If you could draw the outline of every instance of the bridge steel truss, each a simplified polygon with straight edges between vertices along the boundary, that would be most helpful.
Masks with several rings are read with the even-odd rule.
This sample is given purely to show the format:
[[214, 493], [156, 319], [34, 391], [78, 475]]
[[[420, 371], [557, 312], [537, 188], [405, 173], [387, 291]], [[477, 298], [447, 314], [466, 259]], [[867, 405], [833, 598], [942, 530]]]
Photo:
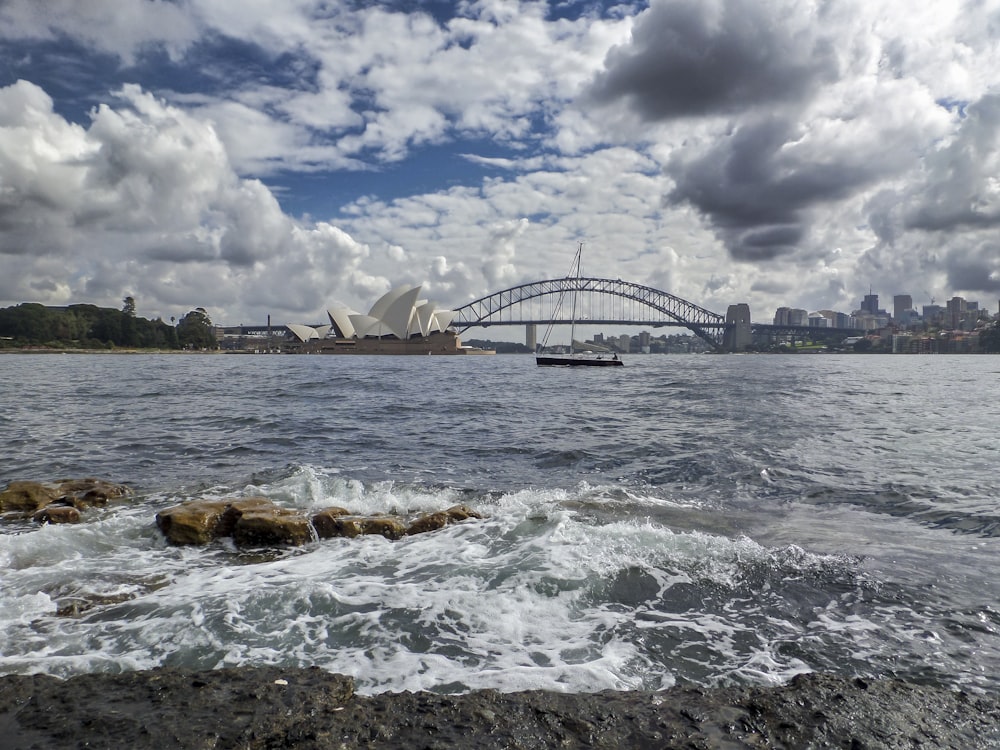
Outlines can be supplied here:
[[726, 324], [724, 317], [676, 296], [650, 287], [620, 280], [583, 277], [567, 277], [527, 283], [487, 295], [456, 309], [457, 315], [451, 324], [461, 332], [475, 326], [546, 324], [551, 322], [566, 324], [571, 322], [569, 318], [554, 320], [550, 317], [535, 317], [511, 316], [515, 308], [519, 313], [522, 303], [544, 297], [556, 297], [561, 300], [566, 293], [581, 293], [614, 297], [638, 303], [656, 314], [645, 320], [608, 318], [591, 316], [577, 317], [576, 323], [666, 326], [681, 326], [687, 328], [718, 350], [721, 348]]

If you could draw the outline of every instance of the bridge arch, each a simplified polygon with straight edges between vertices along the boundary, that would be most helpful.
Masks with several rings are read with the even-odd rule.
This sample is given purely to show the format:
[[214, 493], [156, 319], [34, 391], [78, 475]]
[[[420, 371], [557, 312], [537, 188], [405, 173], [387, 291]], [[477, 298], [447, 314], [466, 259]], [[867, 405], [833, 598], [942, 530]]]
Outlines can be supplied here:
[[[614, 297], [638, 303], [655, 314], [643, 321], [587, 317], [576, 321], [591, 324], [648, 324], [652, 326], [681, 326], [687, 328], [717, 349], [721, 348], [726, 322], [724, 317], [674, 295], [646, 286], [620, 280], [584, 277], [566, 277], [522, 284], [482, 297], [458, 308], [452, 325], [460, 331], [476, 326], [546, 324], [551, 320], [511, 315], [515, 310], [519, 311], [525, 302], [551, 296], [561, 296], [571, 292]], [[556, 322], [568, 323], [569, 319]]]

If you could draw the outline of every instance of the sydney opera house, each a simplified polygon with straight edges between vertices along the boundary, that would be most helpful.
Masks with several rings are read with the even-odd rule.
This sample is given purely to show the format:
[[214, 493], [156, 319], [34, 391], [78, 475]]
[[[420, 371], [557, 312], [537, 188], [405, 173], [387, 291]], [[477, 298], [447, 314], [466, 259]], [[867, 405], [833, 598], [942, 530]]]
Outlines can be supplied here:
[[329, 325], [313, 326], [290, 324], [285, 325], [293, 338], [287, 350], [297, 353], [353, 354], [479, 354], [494, 353], [463, 346], [455, 331], [449, 328], [455, 316], [455, 311], [439, 309], [431, 302], [419, 300], [420, 286], [401, 286], [392, 290], [377, 300], [366, 315], [338, 305], [328, 310]]

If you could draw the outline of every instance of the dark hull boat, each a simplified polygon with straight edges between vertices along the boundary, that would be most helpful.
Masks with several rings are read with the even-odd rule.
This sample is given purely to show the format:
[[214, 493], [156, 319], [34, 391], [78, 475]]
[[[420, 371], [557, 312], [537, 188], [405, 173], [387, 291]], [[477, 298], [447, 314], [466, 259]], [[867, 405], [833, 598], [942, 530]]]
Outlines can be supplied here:
[[606, 367], [623, 366], [622, 360], [616, 357], [608, 357], [589, 355], [540, 355], [536, 355], [536, 365], [541, 366], [568, 367], [588, 366], [591, 367]]
[[[547, 331], [540, 350], [536, 354], [536, 364], [540, 366], [561, 367], [619, 367], [624, 365], [617, 355], [610, 352], [606, 354], [596, 353], [592, 351], [575, 351], [590, 346], [589, 344], [582, 344], [578, 347], [574, 337], [574, 333], [577, 315], [576, 302], [576, 289], [572, 288], [572, 308], [570, 346], [568, 354], [544, 353], [554, 321], [558, 316], [554, 314]], [[566, 278], [578, 282], [582, 275], [581, 264], [583, 246], [581, 242], [576, 253], [570, 273]], [[565, 289], [560, 295], [556, 308], [556, 313], [561, 308]]]

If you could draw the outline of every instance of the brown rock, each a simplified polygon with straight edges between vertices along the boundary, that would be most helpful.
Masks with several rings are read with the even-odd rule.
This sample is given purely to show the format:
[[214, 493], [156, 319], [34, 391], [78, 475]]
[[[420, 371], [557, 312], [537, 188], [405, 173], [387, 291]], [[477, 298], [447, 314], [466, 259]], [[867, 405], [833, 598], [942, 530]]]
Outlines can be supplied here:
[[334, 506], [326, 508], [314, 513], [311, 520], [317, 534], [320, 539], [328, 539], [338, 535], [336, 532], [336, 519], [342, 516], [348, 515], [349, 511], [343, 508]]
[[40, 523], [60, 524], [67, 523], [78, 523], [81, 519], [80, 511], [75, 507], [67, 505], [49, 505], [44, 508], [36, 512], [32, 517], [33, 520]]
[[219, 537], [232, 535], [239, 518], [246, 512], [277, 507], [269, 500], [262, 497], [251, 498], [189, 501], [163, 510], [156, 515], [156, 524], [171, 543], [178, 544], [205, 544]]
[[379, 535], [391, 540], [397, 540], [402, 538], [406, 534], [407, 528], [406, 524], [397, 517], [387, 516], [374, 516], [361, 519], [362, 534]]
[[284, 545], [300, 546], [316, 539], [315, 532], [308, 516], [300, 512], [276, 506], [268, 509], [247, 510], [241, 513], [235, 525], [233, 536], [235, 543], [240, 546], [261, 546]]
[[[332, 517], [322, 523], [323, 531], [319, 538], [326, 539], [337, 537], [344, 537], [353, 538], [364, 534], [363, 518], [355, 516], [338, 516]], [[318, 527], [316, 532], [319, 533]]]
[[109, 500], [124, 497], [131, 495], [131, 490], [125, 486], [94, 478], [85, 478], [70, 480], [60, 480], [57, 485], [61, 501], [80, 509], [107, 505]]
[[51, 484], [34, 481], [12, 481], [0, 494], [0, 512], [8, 512], [15, 511], [27, 514], [31, 514], [56, 501], [59, 497], [59, 493], [56, 487]]
[[424, 515], [413, 521], [406, 530], [406, 535], [412, 535], [440, 529], [450, 524], [472, 518], [482, 518], [481, 515], [464, 505], [456, 505], [443, 511]]

